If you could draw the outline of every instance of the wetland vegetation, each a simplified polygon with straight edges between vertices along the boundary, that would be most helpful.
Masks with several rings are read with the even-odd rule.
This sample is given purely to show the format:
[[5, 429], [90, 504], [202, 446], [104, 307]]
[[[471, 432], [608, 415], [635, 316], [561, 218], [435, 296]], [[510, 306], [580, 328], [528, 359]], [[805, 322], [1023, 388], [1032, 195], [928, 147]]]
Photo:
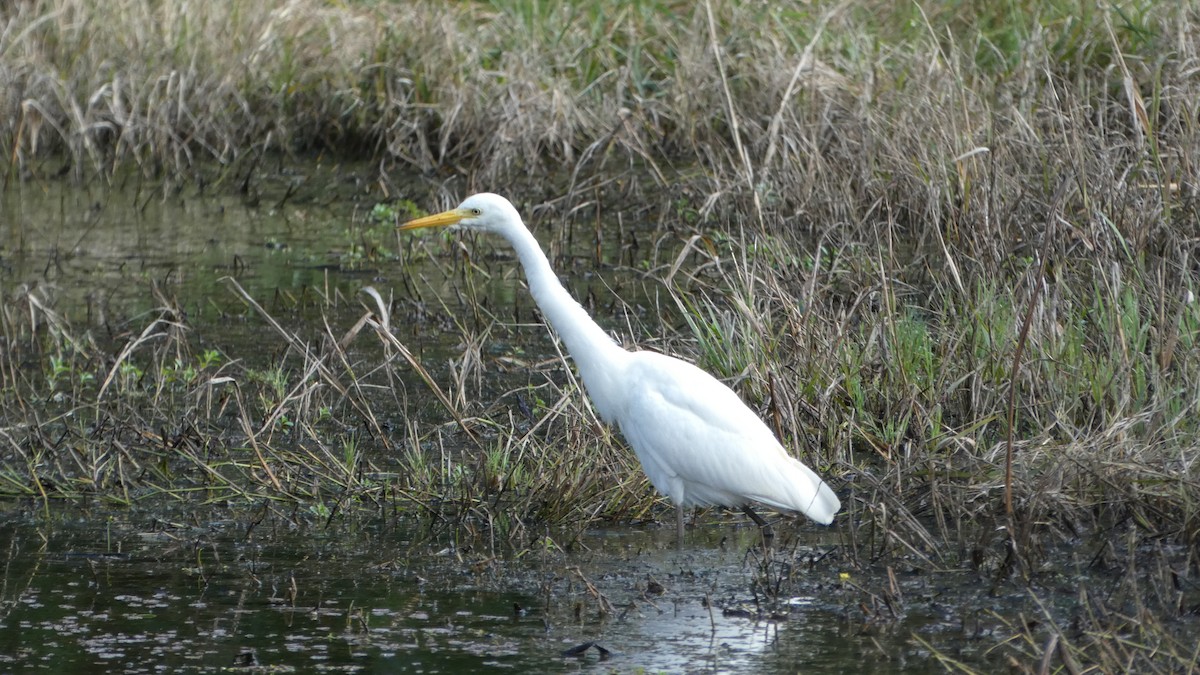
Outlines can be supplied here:
[[[545, 601], [546, 617], [619, 615], [588, 567], [571, 573], [569, 553], [596, 549], [595, 531], [641, 530], [672, 517], [616, 434], [599, 424], [522, 288], [518, 265], [498, 242], [442, 236], [397, 240], [394, 224], [482, 189], [504, 193], [519, 207], [575, 296], [626, 344], [686, 356], [727, 381], [840, 496], [845, 507], [829, 533], [798, 522], [773, 555], [759, 556], [741, 535], [730, 539], [746, 556], [740, 579], [713, 585], [756, 604], [712, 603], [749, 621], [799, 621], [795, 598], [810, 595], [863, 650], [901, 667], [980, 671], [1184, 671], [1196, 668], [1200, 590], [1200, 213], [1200, 10], [1192, 3], [1042, 0], [915, 2], [408, 2], [154, 3], [23, 0], [0, 8], [0, 129], [4, 296], [0, 301], [0, 488], [11, 516], [53, 524], [82, 505], [93, 518], [164, 510], [193, 525], [227, 518], [246, 540], [270, 526], [337, 537], [378, 518], [475, 573]], [[536, 555], [573, 583], [561, 607], [512, 569]], [[713, 523], [740, 534], [739, 521], [703, 513], [695, 535]], [[15, 616], [22, 584], [8, 583], [3, 614]], [[636, 603], [658, 596], [641, 577]], [[695, 573], [714, 559], [679, 565]]]

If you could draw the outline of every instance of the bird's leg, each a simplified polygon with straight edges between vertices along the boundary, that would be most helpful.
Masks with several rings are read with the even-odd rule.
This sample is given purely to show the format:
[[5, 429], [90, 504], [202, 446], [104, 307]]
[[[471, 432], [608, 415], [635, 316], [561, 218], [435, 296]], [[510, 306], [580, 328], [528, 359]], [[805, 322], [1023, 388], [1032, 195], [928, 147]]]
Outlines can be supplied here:
[[685, 517], [684, 512], [684, 506], [680, 503], [676, 508], [677, 520], [677, 547], [682, 551], [684, 540], [684, 521]]
[[772, 547], [774, 536], [773, 528], [769, 523], [755, 512], [748, 503], [743, 508], [744, 513], [750, 517], [760, 528], [764, 543], [764, 547], [768, 549]]

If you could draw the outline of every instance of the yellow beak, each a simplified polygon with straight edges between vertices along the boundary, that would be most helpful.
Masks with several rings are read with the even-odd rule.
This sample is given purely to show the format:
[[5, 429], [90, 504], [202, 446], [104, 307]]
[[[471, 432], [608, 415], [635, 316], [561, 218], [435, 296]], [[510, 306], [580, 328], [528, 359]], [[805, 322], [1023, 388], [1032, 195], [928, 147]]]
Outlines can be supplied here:
[[463, 209], [454, 209], [420, 218], [407, 222], [397, 229], [403, 231], [435, 227], [444, 227], [456, 224], [472, 214]]

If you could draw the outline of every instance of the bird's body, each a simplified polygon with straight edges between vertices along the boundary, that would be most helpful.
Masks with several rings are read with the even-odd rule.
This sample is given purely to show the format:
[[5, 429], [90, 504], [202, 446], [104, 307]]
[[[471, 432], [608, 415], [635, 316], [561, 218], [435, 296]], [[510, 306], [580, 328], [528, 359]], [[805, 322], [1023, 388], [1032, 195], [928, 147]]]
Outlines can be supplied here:
[[407, 223], [402, 230], [452, 225], [502, 235], [516, 251], [525, 271], [529, 288], [542, 313], [567, 347], [596, 411], [604, 421], [617, 425], [637, 456], [652, 485], [678, 506], [681, 538], [683, 508], [698, 506], [748, 507], [752, 503], [760, 503], [781, 511], [802, 513], [818, 523], [829, 524], [841, 505], [836, 495], [811, 469], [789, 455], [766, 425], [731, 389], [695, 365], [657, 352], [625, 350], [615, 343], [587, 314], [562, 286], [540, 247], [508, 200], [485, 192], [468, 198], [456, 209]]
[[788, 455], [765, 424], [730, 389], [696, 366], [666, 355], [646, 351], [629, 353], [628, 381], [632, 383], [616, 421], [654, 487], [680, 507], [711, 506], [739, 507], [755, 502], [783, 511], [801, 512], [820, 524], [830, 524], [840, 504], [835, 494], [810, 468]]

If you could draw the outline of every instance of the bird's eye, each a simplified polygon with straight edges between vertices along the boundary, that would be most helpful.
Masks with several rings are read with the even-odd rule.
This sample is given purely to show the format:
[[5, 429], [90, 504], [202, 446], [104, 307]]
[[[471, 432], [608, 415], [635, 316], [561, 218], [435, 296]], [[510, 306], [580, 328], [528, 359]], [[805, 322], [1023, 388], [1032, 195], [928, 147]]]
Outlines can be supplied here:
[[470, 211], [472, 215], [477, 217], [482, 215], [482, 211], [478, 208], [471, 208]]

